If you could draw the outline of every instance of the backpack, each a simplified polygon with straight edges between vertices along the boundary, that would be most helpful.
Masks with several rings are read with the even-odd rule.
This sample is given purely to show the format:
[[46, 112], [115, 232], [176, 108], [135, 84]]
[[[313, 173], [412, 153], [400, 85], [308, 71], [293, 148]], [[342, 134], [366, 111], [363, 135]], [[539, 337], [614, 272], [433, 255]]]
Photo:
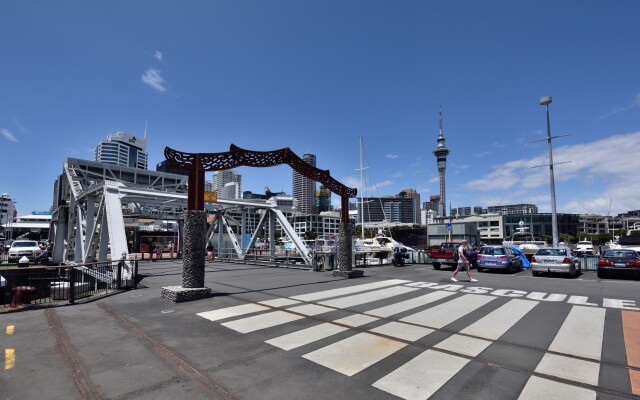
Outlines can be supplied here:
[[453, 253], [453, 261], [458, 262], [459, 258], [460, 260], [459, 250], [458, 252], [459, 247], [456, 247]]

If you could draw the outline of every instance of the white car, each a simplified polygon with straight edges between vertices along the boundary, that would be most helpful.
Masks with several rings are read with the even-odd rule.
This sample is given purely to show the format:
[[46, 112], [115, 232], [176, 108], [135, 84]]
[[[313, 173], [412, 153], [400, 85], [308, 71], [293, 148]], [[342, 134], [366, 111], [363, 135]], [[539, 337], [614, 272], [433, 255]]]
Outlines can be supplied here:
[[31, 261], [35, 261], [40, 259], [42, 255], [42, 251], [37, 242], [38, 241], [26, 240], [15, 240], [9, 249], [8, 256], [9, 262], [18, 262], [24, 255]]
[[576, 252], [579, 253], [589, 253], [589, 254], [593, 253], [593, 245], [591, 241], [579, 241], [577, 245], [576, 246]]

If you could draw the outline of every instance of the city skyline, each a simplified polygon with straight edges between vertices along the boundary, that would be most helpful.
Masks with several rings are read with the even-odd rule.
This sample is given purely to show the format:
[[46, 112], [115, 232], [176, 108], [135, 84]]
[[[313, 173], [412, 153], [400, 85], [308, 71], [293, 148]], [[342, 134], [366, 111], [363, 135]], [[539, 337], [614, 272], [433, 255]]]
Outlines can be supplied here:
[[[148, 166], [160, 164], [165, 146], [188, 152], [224, 152], [232, 143], [246, 149], [266, 151], [289, 147], [297, 154], [316, 154], [319, 169], [328, 169], [338, 181], [360, 190], [358, 137], [364, 137], [366, 174], [364, 196], [390, 195], [412, 187], [425, 199], [439, 193], [437, 165], [432, 153], [437, 143], [439, 108], [442, 104], [447, 149], [446, 207], [533, 203], [546, 213], [550, 207], [547, 143], [535, 141], [546, 137], [545, 109], [538, 104], [542, 96], [554, 96], [550, 109], [551, 135], [563, 137], [553, 141], [558, 213], [616, 214], [639, 208], [640, 188], [632, 171], [640, 169], [640, 160], [633, 156], [640, 150], [640, 76], [636, 73], [638, 32], [635, 16], [640, 14], [640, 3], [625, 0], [607, 4], [593, 0], [576, 3], [551, 1], [444, 4], [415, 1], [400, 2], [356, 1], [341, 4], [281, 1], [163, 3], [155, 7], [130, 2], [88, 3], [72, 0], [43, 4], [30, 0], [0, 5], [0, 38], [0, 53], [5, 61], [0, 67], [0, 146], [4, 163], [0, 192], [11, 194], [20, 215], [49, 208], [53, 183], [67, 157], [92, 160], [94, 147], [109, 132], [125, 131], [140, 137], [147, 131]], [[292, 173], [286, 165], [267, 169], [239, 168], [245, 190], [260, 192], [266, 187], [288, 192]]]

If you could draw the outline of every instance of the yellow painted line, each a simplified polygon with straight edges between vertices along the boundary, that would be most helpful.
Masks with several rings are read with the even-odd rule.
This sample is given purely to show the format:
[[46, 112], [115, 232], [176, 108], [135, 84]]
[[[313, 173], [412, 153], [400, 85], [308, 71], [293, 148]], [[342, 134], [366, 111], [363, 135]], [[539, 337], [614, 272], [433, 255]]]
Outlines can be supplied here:
[[5, 349], [5, 370], [14, 368], [15, 364], [15, 350], [13, 349]]
[[14, 325], [8, 325], [6, 329], [6, 334], [8, 335], [12, 335], [14, 332]]

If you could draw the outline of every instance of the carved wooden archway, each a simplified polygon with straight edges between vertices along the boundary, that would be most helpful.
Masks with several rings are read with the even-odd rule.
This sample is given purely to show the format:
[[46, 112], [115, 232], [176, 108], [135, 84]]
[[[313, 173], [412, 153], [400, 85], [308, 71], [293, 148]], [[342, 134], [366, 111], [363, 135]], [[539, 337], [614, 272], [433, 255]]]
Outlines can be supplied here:
[[204, 210], [204, 172], [226, 170], [242, 166], [259, 167], [268, 167], [286, 164], [299, 173], [308, 178], [321, 183], [328, 189], [341, 197], [341, 222], [346, 225], [349, 221], [349, 198], [355, 198], [358, 189], [347, 187], [330, 176], [329, 170], [321, 170], [306, 163], [289, 148], [266, 152], [246, 150], [231, 144], [229, 152], [211, 153], [186, 153], [166, 147], [164, 151], [165, 157], [172, 164], [187, 168], [189, 172], [188, 184], [188, 210]]

